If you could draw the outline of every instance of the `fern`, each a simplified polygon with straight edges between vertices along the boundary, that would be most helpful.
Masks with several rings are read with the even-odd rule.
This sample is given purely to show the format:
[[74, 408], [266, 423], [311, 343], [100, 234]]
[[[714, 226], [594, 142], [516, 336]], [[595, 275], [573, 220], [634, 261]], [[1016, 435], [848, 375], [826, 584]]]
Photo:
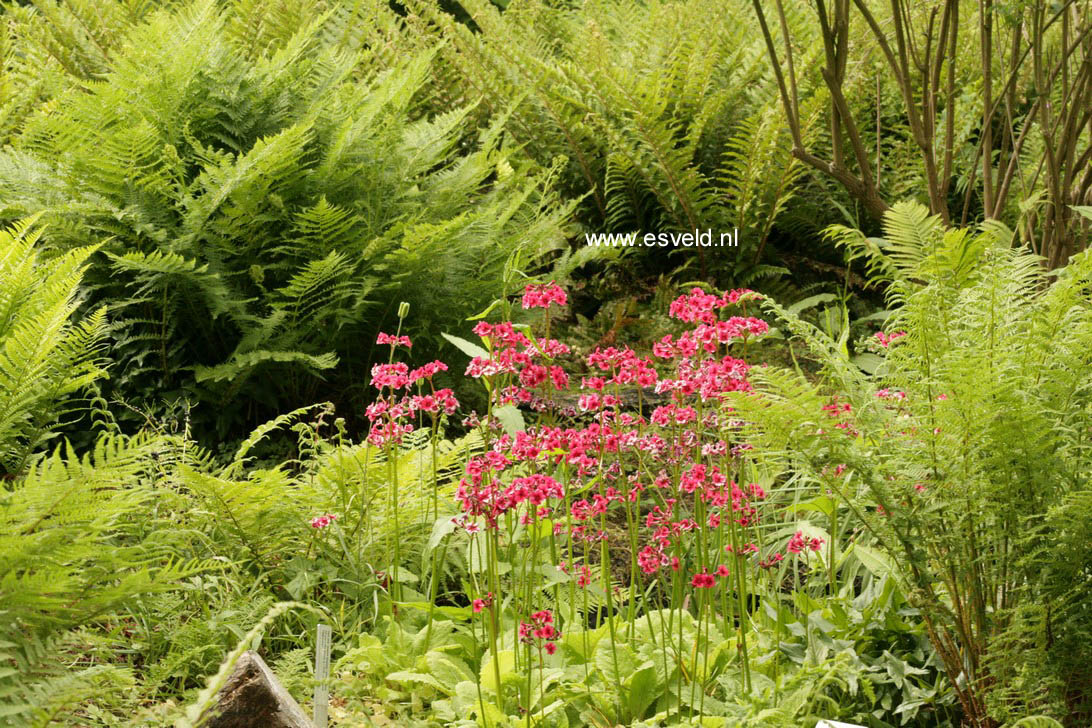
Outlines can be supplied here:
[[18, 668], [0, 677], [0, 695], [4, 702], [1, 720], [44, 725], [70, 699], [83, 695], [81, 685], [96, 679], [96, 669], [64, 675], [58, 650], [66, 629], [103, 619], [142, 595], [171, 588], [176, 581], [210, 567], [209, 562], [176, 560], [172, 547], [144, 531], [135, 515], [147, 510], [156, 493], [149, 483], [156, 477], [158, 454], [170, 445], [158, 437], [102, 438], [92, 453], [80, 458], [64, 447], [37, 463], [0, 493], [0, 612], [3, 616], [3, 652]]
[[885, 282], [893, 309], [885, 327], [907, 333], [889, 347], [874, 377], [859, 371], [844, 347], [777, 304], [767, 306], [823, 366], [824, 386], [852, 405], [855, 438], [826, 435], [828, 417], [818, 407], [827, 397], [799, 373], [767, 371], [755, 375], [756, 395], [734, 399], [747, 438], [775, 464], [821, 482], [829, 482], [829, 469], [838, 463], [848, 471], [838, 487], [847, 509], [898, 564], [904, 589], [923, 610], [932, 640], [967, 713], [983, 725], [991, 716], [1007, 720], [1038, 711], [1062, 717], [1077, 709], [1087, 688], [1086, 676], [1070, 680], [1069, 649], [1051, 630], [1061, 630], [1067, 641], [1087, 632], [1088, 616], [1070, 587], [1078, 574], [1059, 575], [1048, 565], [1064, 561], [1080, 571], [1087, 563], [1087, 550], [1075, 542], [1073, 514], [1081, 511], [1083, 484], [1092, 462], [1086, 436], [1092, 387], [1087, 380], [1092, 312], [1086, 293], [1092, 273], [1088, 254], [1078, 255], [1053, 283], [1046, 277], [1036, 255], [1011, 248], [1011, 232], [994, 222], [973, 230], [946, 230], [919, 205], [896, 205], [886, 220], [885, 239], [875, 240], [842, 228], [831, 232], [855, 254], [866, 257], [876, 278]]
[[76, 249], [48, 261], [40, 261], [41, 228], [34, 228], [36, 218], [30, 218], [0, 233], [0, 467], [13, 474], [21, 473], [31, 453], [49, 439], [51, 426], [75, 413], [67, 398], [84, 391], [104, 374], [101, 346], [106, 327], [104, 308], [93, 311], [80, 322], [73, 322], [78, 303], [78, 286], [94, 248]]
[[[55, 106], [24, 119], [10, 149], [0, 152], [2, 215], [41, 213], [51, 226], [51, 246], [62, 252], [99, 244], [105, 255], [90, 258], [84, 285], [87, 307], [110, 303], [116, 367], [102, 394], [156, 412], [180, 402], [197, 403], [193, 416], [220, 435], [241, 434], [242, 426], [319, 399], [347, 393], [352, 413], [362, 411], [357, 373], [370, 367], [374, 338], [393, 304], [409, 298], [415, 305], [414, 335], [449, 328], [493, 299], [509, 254], [522, 248], [531, 260], [561, 247], [569, 209], [555, 198], [552, 169], [530, 163], [506, 146], [499, 125], [486, 128], [475, 142], [462, 133], [478, 106], [464, 102], [429, 115], [422, 103], [439, 51], [427, 43], [375, 65], [377, 51], [345, 40], [371, 36], [351, 26], [365, 21], [388, 39], [399, 21], [384, 3], [286, 3], [251, 0], [225, 4], [206, 0], [126, 15], [119, 0], [108, 10], [124, 27], [91, 79], [73, 71]], [[271, 389], [252, 375], [259, 372], [275, 384]], [[422, 334], [419, 347], [439, 345]], [[123, 415], [122, 426], [138, 425]]]
[[[561, 188], [583, 197], [581, 220], [594, 230], [680, 230], [723, 227], [731, 219], [724, 196], [730, 184], [717, 179], [723, 128], [755, 112], [747, 85], [762, 81], [764, 60], [756, 37], [744, 35], [744, 10], [696, 1], [642, 6], [611, 2], [588, 3], [578, 11], [555, 8], [543, 2], [522, 3], [501, 13], [487, 1], [479, 0], [465, 5], [480, 32], [476, 34], [424, 2], [413, 7], [428, 18], [447, 43], [441, 51], [444, 63], [453, 69], [438, 92], [443, 98], [482, 99], [481, 113], [496, 112], [517, 98], [520, 102], [505, 127], [543, 165], [563, 154], [566, 162], [560, 178]], [[734, 180], [749, 193], [753, 185], [769, 186], [774, 178], [772, 160], [754, 157], [765, 173]], [[772, 196], [787, 199], [793, 185], [791, 174]], [[779, 134], [773, 126], [763, 137], [775, 143]], [[773, 108], [763, 99], [758, 108]]]

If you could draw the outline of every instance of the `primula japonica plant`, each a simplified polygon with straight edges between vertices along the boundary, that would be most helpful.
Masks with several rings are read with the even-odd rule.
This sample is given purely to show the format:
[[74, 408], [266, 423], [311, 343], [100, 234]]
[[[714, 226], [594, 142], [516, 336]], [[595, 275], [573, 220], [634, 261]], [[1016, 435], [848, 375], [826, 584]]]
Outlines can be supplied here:
[[[567, 717], [603, 725], [645, 719], [681, 721], [704, 714], [725, 714], [724, 697], [780, 688], [790, 661], [777, 651], [756, 676], [752, 652], [767, 615], [753, 611], [766, 597], [774, 615], [780, 614], [783, 590], [803, 589], [810, 581], [836, 592], [838, 577], [832, 559], [835, 528], [797, 527], [783, 493], [768, 491], [770, 478], [754, 466], [752, 448], [738, 437], [738, 423], [724, 397], [751, 391], [746, 350], [770, 331], [767, 323], [747, 313], [763, 297], [747, 289], [714, 294], [697, 287], [671, 303], [670, 313], [683, 327], [656, 342], [648, 356], [627, 348], [596, 348], [579, 359], [566, 344], [551, 337], [551, 320], [568, 299], [559, 285], [527, 285], [521, 303], [533, 323], [479, 321], [473, 328], [482, 345], [450, 337], [472, 356], [465, 375], [479, 380], [487, 393], [487, 412], [466, 414], [464, 425], [479, 432], [486, 448], [468, 459], [454, 497], [460, 513], [438, 532], [445, 542], [465, 545], [465, 598], [481, 665], [471, 709], [481, 723], [566, 724]], [[441, 414], [453, 415], [458, 405], [449, 391], [432, 389], [432, 374], [447, 367], [438, 361], [415, 370], [394, 360], [395, 350], [411, 343], [397, 332], [379, 339], [392, 347], [390, 363], [374, 367], [372, 382], [381, 396], [368, 410], [373, 446], [392, 449], [410, 431], [427, 421], [437, 437]], [[396, 524], [388, 588], [396, 603], [405, 597]], [[389, 494], [396, 522], [399, 484], [392, 469]], [[434, 560], [428, 592], [436, 602], [439, 571]], [[430, 603], [426, 642], [433, 626], [434, 603]]]
[[396, 334], [379, 333], [377, 344], [390, 346], [389, 362], [372, 366], [371, 385], [380, 391], [380, 397], [367, 408], [366, 415], [372, 425], [367, 440], [372, 445], [383, 450], [388, 467], [389, 493], [389, 512], [394, 522], [390, 552], [393, 560], [389, 571], [391, 594], [395, 599], [401, 599], [401, 525], [399, 517], [399, 490], [397, 462], [393, 454], [402, 443], [404, 437], [415, 430], [413, 420], [428, 417], [431, 431], [433, 518], [438, 514], [438, 480], [436, 464], [438, 433], [441, 415], [454, 413], [459, 404], [450, 389], [434, 387], [433, 376], [448, 369], [445, 363], [437, 360], [412, 370], [403, 362], [393, 361], [398, 347], [412, 348], [412, 342], [408, 336], [401, 335], [401, 323], [409, 312], [409, 305], [403, 302], [398, 309], [399, 329]]

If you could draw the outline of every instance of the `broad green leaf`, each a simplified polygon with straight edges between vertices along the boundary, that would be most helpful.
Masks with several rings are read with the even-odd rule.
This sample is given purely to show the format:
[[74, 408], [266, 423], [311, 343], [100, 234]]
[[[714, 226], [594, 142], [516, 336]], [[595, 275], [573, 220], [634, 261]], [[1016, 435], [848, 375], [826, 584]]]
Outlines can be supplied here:
[[787, 307], [787, 311], [792, 314], [797, 315], [806, 310], [814, 307], [820, 304], [838, 300], [837, 294], [829, 293], [820, 293], [806, 298], [792, 305]]
[[465, 354], [472, 358], [479, 357], [488, 359], [491, 355], [484, 348], [465, 339], [446, 333], [441, 333], [441, 336], [447, 340]]
[[833, 514], [836, 503], [830, 496], [821, 495], [810, 499], [787, 507], [786, 510], [792, 513], [803, 511], [819, 512], [829, 517]]
[[464, 661], [458, 658], [438, 651], [432, 650], [426, 654], [425, 658], [431, 674], [444, 686], [444, 691], [449, 695], [455, 695], [455, 686], [463, 681], [472, 681], [474, 677], [473, 673]]
[[440, 681], [431, 674], [408, 671], [399, 671], [391, 673], [386, 676], [386, 680], [397, 683], [406, 684], [423, 684], [448, 692], [444, 687]]
[[865, 352], [855, 355], [851, 360], [852, 363], [867, 374], [874, 374], [885, 361], [883, 358], [871, 352]]
[[608, 685], [614, 685], [625, 682], [640, 666], [635, 655], [626, 643], [612, 641], [608, 639], [600, 642], [596, 648], [594, 659], [595, 664], [602, 674]]
[[488, 653], [483, 657], [480, 673], [480, 682], [483, 689], [495, 694], [498, 692], [496, 679], [496, 675], [499, 670], [501, 682], [505, 685], [512, 684], [520, 684], [524, 678], [515, 671], [515, 653], [511, 650], [503, 650], [497, 653], [497, 663], [495, 667], [492, 656]]
[[595, 629], [585, 630], [571, 630], [563, 633], [560, 643], [572, 650], [581, 658], [588, 659], [593, 655], [603, 637], [608, 634], [608, 627], [604, 625]]
[[504, 429], [507, 434], [514, 437], [516, 433], [526, 429], [525, 421], [522, 413], [518, 408], [513, 405], [506, 405], [492, 409], [492, 414], [500, 421]]
[[895, 578], [897, 569], [894, 564], [888, 556], [879, 551], [869, 547], [858, 544], [853, 544], [850, 548], [865, 568], [877, 577], [890, 577]]
[[431, 611], [435, 614], [441, 615], [445, 617], [462, 621], [469, 620], [472, 616], [472, 611], [470, 607], [461, 607], [449, 605], [436, 605], [423, 601], [406, 602], [398, 602], [398, 606], [425, 612]]
[[415, 583], [420, 581], [419, 576], [405, 568], [400, 566], [398, 567], [394, 567], [391, 571], [392, 576], [398, 581], [401, 582]]
[[646, 666], [634, 672], [628, 681], [627, 707], [631, 718], [641, 718], [650, 706], [661, 694], [663, 690], [663, 684], [654, 665], [646, 663]]
[[434, 523], [431, 534], [425, 550], [426, 554], [430, 553], [436, 549], [444, 538], [456, 530], [456, 525], [451, 517], [445, 516], [437, 519]]

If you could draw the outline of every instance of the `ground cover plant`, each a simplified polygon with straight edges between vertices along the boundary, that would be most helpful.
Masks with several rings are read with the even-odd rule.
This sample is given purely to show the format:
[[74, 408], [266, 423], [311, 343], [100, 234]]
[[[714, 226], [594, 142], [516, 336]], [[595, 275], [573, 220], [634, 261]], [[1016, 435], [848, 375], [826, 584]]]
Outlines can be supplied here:
[[[710, 0], [405, 0], [0, 0], [0, 726], [201, 726], [241, 653], [255, 649], [307, 712], [323, 686], [332, 726], [813, 727], [828, 719], [873, 728], [1083, 728], [1092, 722], [1092, 495], [1092, 306], [1090, 121], [1092, 8], [1088, 3], [828, 0], [723, 3]], [[739, 247], [613, 245], [622, 234], [680, 235], [736, 230]], [[332, 630], [330, 677], [314, 677], [318, 626]]]

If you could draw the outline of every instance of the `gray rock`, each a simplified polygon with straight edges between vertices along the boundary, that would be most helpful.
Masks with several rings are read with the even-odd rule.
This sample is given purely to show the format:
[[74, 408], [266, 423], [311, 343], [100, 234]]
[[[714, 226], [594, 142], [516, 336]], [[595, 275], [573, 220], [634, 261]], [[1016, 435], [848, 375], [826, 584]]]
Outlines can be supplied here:
[[298, 704], [279, 682], [274, 674], [258, 654], [247, 650], [238, 661], [233, 672], [218, 694], [216, 706], [210, 710], [207, 728], [313, 728], [312, 723]]

